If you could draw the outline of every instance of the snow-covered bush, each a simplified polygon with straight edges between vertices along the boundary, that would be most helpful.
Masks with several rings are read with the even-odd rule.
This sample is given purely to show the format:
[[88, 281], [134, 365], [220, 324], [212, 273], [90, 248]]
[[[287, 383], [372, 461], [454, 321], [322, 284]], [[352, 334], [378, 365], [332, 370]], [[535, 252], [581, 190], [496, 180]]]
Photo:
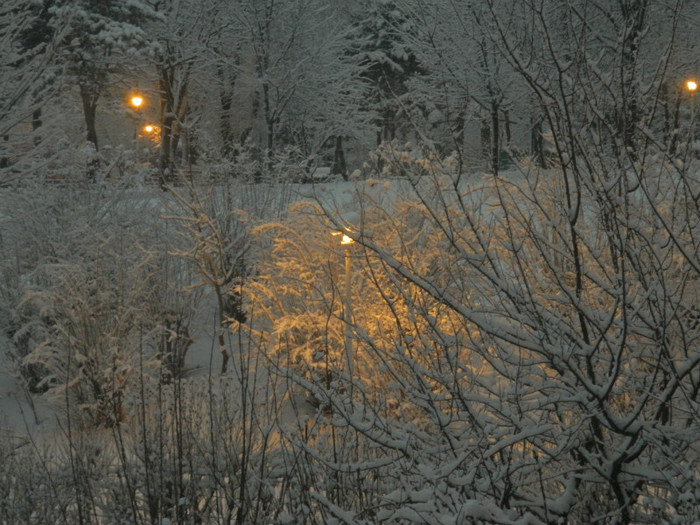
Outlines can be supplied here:
[[[698, 509], [687, 503], [688, 488], [696, 486], [698, 440], [697, 405], [700, 328], [694, 312], [700, 281], [695, 254], [699, 234], [697, 184], [693, 174], [656, 161], [638, 166], [629, 188], [604, 190], [611, 183], [605, 171], [566, 172], [559, 169], [504, 173], [501, 177], [467, 178], [457, 172], [429, 171], [405, 154], [394, 160], [409, 180], [377, 183], [371, 180], [355, 188], [361, 219], [351, 231], [356, 243], [342, 247], [330, 232], [343, 226], [343, 210], [331, 210], [326, 202], [296, 204], [281, 222], [257, 227], [253, 252], [259, 251], [256, 278], [247, 286], [261, 337], [271, 358], [319, 407], [311, 442], [305, 433], [289, 434], [290, 446], [311, 457], [309, 480], [322, 495], [313, 501], [311, 514], [344, 515], [340, 509], [371, 521], [441, 522], [456, 516], [492, 523], [567, 521], [585, 523], [626, 513], [638, 521], [672, 522], [697, 517]], [[350, 295], [343, 273], [345, 256], [350, 257]], [[320, 482], [323, 478], [343, 487], [342, 495]], [[571, 191], [575, 181], [577, 204], [572, 208]], [[348, 305], [352, 313], [349, 333], [346, 326]], [[339, 431], [345, 446], [336, 449]]]
[[173, 220], [183, 241], [181, 248], [176, 252], [179, 257], [190, 262], [196, 269], [194, 286], [214, 292], [217, 315], [216, 331], [219, 349], [222, 356], [222, 373], [226, 373], [229, 356], [229, 350], [225, 338], [228, 324], [244, 323], [248, 317], [247, 285], [250, 278], [255, 274], [258, 261], [250, 256], [250, 229], [253, 224], [279, 215], [286, 207], [291, 197], [289, 187], [284, 184], [241, 184], [234, 180], [213, 188], [188, 187], [188, 192], [172, 192], [178, 205], [174, 207]]
[[[567, 206], [567, 174], [560, 171], [519, 173], [451, 186], [439, 174], [429, 178], [420, 167], [408, 172], [415, 195], [409, 200], [377, 209], [368, 198], [362, 204], [366, 233], [358, 232], [354, 249], [363, 252], [363, 271], [374, 276], [374, 317], [354, 315], [355, 355], [365, 358], [355, 380], [362, 417], [347, 413], [347, 421], [396, 460], [391, 469], [377, 468], [377, 474], [397, 478], [396, 489], [385, 495], [378, 519], [438, 520], [443, 516], [467, 516], [498, 523], [521, 519], [547, 523], [566, 518], [578, 523], [620, 514], [620, 505], [641, 520], [650, 509], [635, 502], [654, 500], [665, 516], [688, 514], [687, 505], [676, 506], [676, 496], [696, 482], [697, 433], [696, 406], [699, 329], [691, 314], [700, 281], [694, 255], [699, 224], [692, 174], [656, 164], [640, 168], [639, 186], [629, 191], [602, 191], [605, 182], [596, 172], [578, 175], [578, 207]], [[371, 327], [382, 322], [396, 327], [388, 345]], [[377, 397], [375, 380], [380, 377], [392, 378]], [[386, 409], [393, 403], [401, 403], [400, 413]], [[360, 370], [369, 372], [372, 381], [364, 382]], [[373, 296], [364, 290], [358, 304]], [[411, 165], [401, 157], [399, 170]]]
[[395, 140], [384, 142], [375, 150], [369, 153], [368, 158], [363, 167], [365, 172], [369, 173], [372, 177], [383, 178], [404, 178], [409, 174], [414, 177], [419, 173], [426, 175], [439, 173], [443, 175], [448, 175], [452, 173], [460, 173], [462, 169], [461, 160], [454, 152], [446, 155], [440, 155], [427, 145], [423, 146], [408, 143], [402, 144]]
[[[436, 313], [441, 307], [436, 301], [418, 296], [419, 290], [411, 286], [402, 290], [388, 277], [380, 259], [356, 245], [343, 246], [333, 232], [340, 226], [327, 218], [319, 206], [309, 201], [292, 205], [281, 223], [268, 223], [255, 229], [252, 257], [258, 261], [256, 276], [247, 286], [248, 296], [258, 320], [265, 320], [259, 332], [269, 346], [269, 352], [303, 377], [329, 390], [348, 390], [349, 381], [356, 382], [369, 398], [376, 400], [393, 380], [382, 365], [371, 358], [372, 354], [392, 355], [403, 338], [429, 331], [430, 326], [422, 316], [415, 314], [414, 309]], [[406, 248], [403, 263], [423, 272], [435, 272], [437, 256], [425, 235], [425, 218], [418, 215], [416, 205], [403, 203], [387, 214], [377, 202], [371, 202], [371, 181], [364, 196], [362, 223], [371, 224], [372, 239], [397, 247], [402, 242], [409, 243], [411, 251]], [[360, 330], [351, 336], [347, 332], [348, 313]], [[348, 357], [348, 339], [357, 340], [360, 346]], [[398, 410], [399, 401], [392, 400], [388, 410]], [[401, 231], [401, 237], [395, 236], [393, 227]], [[352, 367], [364, 373], [352, 375]], [[369, 345], [370, 353], [363, 347]]]
[[124, 419], [123, 400], [139, 369], [145, 367], [155, 370], [163, 365], [172, 378], [183, 366], [187, 327], [193, 311], [192, 295], [185, 290], [191, 277], [185, 262], [168, 253], [175, 246], [162, 217], [162, 195], [155, 199], [144, 194], [138, 198], [120, 191], [53, 187], [21, 192], [5, 197], [6, 208], [11, 214], [3, 226], [3, 238], [8, 248], [2, 270], [6, 276], [3, 294], [4, 328], [16, 344], [13, 354], [18, 368], [33, 392], [68, 393], [73, 407], [93, 424], [112, 425]]

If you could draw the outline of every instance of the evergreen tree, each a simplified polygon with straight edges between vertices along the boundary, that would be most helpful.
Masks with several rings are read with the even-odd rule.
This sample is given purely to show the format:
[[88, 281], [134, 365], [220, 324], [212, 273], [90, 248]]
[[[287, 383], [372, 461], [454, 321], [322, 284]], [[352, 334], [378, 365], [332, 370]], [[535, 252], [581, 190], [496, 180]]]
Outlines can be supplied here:
[[407, 83], [412, 77], [421, 73], [422, 69], [416, 54], [410, 44], [411, 36], [417, 34], [413, 20], [404, 13], [393, 0], [370, 0], [363, 2], [358, 12], [353, 28], [349, 35], [349, 46], [348, 53], [357, 57], [363, 69], [362, 76], [369, 81], [371, 89], [365, 110], [373, 113], [377, 136], [377, 145], [396, 138], [398, 129], [405, 123], [403, 112], [409, 103], [410, 94]]

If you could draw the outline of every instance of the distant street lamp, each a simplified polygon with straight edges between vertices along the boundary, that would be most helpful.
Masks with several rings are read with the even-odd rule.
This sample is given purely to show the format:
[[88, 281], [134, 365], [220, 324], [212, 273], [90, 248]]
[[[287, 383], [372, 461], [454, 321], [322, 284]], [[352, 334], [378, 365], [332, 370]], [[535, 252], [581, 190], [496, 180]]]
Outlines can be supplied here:
[[133, 107], [137, 109], [138, 109], [143, 105], [144, 101], [144, 99], [140, 96], [136, 95], [131, 97], [130, 102]]
[[691, 79], [686, 82], [686, 86], [690, 94], [690, 136], [691, 152], [694, 148], [694, 139], [695, 117], [695, 95], [698, 85], [696, 81]]
[[138, 94], [134, 94], [129, 98], [129, 103], [135, 111], [135, 115], [134, 117], [136, 121], [134, 131], [134, 141], [138, 138], [141, 125], [141, 120], [142, 116], [140, 110], [144, 104], [145, 100], [142, 96]]

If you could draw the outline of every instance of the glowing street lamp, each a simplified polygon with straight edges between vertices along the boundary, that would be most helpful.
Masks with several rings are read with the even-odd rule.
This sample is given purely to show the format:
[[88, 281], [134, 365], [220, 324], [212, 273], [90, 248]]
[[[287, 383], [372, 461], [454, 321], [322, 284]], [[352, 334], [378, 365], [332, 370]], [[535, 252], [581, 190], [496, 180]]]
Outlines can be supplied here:
[[145, 103], [145, 100], [143, 96], [137, 93], [133, 93], [128, 100], [128, 103], [135, 112], [130, 116], [135, 120], [134, 136], [134, 140], [137, 139], [141, 130], [141, 124], [142, 114], [141, 110]]
[[344, 313], [343, 320], [345, 324], [344, 336], [347, 362], [351, 388], [351, 397], [352, 395], [352, 379], [354, 376], [354, 361], [351, 332], [352, 312], [352, 299], [351, 274], [352, 270], [351, 261], [350, 247], [355, 241], [347, 234], [351, 231], [345, 227], [345, 231], [335, 231], [330, 233], [334, 236], [341, 236], [340, 244], [345, 247], [344, 254], [345, 280], [345, 284]]
[[142, 97], [138, 95], [135, 95], [131, 97], [130, 102], [133, 107], [137, 109], [139, 108], [143, 105], [144, 101], [143, 97]]
[[686, 86], [690, 94], [690, 139], [691, 149], [694, 149], [694, 143], [695, 113], [695, 94], [697, 90], [698, 86], [697, 82], [691, 79], [686, 82]]

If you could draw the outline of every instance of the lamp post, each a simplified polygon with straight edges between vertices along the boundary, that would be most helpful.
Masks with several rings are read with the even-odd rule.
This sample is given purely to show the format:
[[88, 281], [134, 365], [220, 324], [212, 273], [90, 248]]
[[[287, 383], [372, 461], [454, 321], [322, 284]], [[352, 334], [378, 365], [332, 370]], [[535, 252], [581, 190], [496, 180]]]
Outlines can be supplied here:
[[694, 145], [695, 109], [695, 95], [698, 85], [696, 81], [691, 79], [686, 82], [686, 86], [690, 94], [690, 139], [691, 151], [695, 150], [694, 149]]
[[344, 276], [345, 280], [344, 289], [345, 294], [344, 299], [344, 311], [343, 320], [345, 324], [344, 329], [345, 350], [349, 376], [350, 380], [351, 395], [352, 397], [352, 380], [354, 376], [354, 360], [352, 342], [351, 324], [352, 320], [352, 296], [351, 279], [352, 265], [351, 258], [350, 247], [355, 241], [345, 233], [341, 231], [332, 232], [333, 236], [341, 235], [340, 245], [344, 247]]
[[136, 115], [136, 123], [134, 133], [134, 140], [138, 139], [139, 130], [140, 132], [141, 117], [141, 113], [140, 111], [145, 101], [143, 97], [138, 94], [133, 94], [129, 99], [129, 103], [134, 110]]

